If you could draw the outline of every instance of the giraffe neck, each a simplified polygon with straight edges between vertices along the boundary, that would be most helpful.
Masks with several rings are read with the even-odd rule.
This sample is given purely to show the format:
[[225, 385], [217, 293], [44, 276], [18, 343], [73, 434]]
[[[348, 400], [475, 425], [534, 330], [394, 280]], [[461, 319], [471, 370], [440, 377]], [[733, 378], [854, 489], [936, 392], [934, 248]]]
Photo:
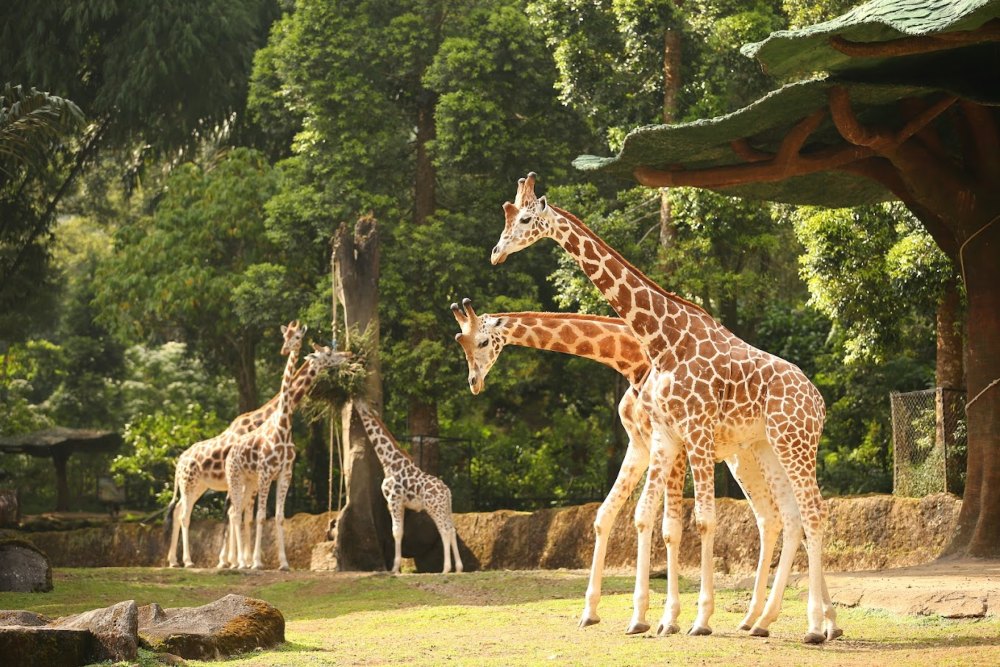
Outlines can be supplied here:
[[[228, 429], [229, 433], [237, 435], [248, 433], [260, 427], [277, 410], [281, 392], [274, 396], [266, 403], [255, 410], [242, 414], [232, 421]], [[291, 396], [295, 395], [308, 372], [310, 366], [308, 362], [298, 368], [290, 379], [290, 388]]]
[[293, 345], [286, 362], [278, 395], [278, 403], [276, 410], [287, 415], [290, 415], [295, 406], [289, 405], [289, 394], [292, 388], [294, 379], [296, 375], [296, 365], [300, 348], [301, 340], [299, 344]]
[[674, 349], [682, 334], [689, 330], [692, 315], [700, 319], [708, 314], [698, 306], [678, 296], [665, 291], [625, 259], [572, 214], [550, 205], [559, 218], [553, 225], [552, 238], [571, 255], [581, 269], [601, 292], [645, 349], [656, 354], [667, 348]]
[[375, 450], [377, 456], [384, 470], [388, 471], [392, 467], [397, 466], [401, 463], [406, 464], [411, 463], [409, 457], [401, 450], [387, 427], [366, 404], [358, 403], [359, 412], [367, 434]]
[[649, 369], [648, 359], [638, 341], [621, 319], [586, 315], [534, 312], [498, 313], [493, 316], [501, 319], [501, 328], [504, 338], [504, 343], [565, 353], [590, 359], [611, 367], [626, 377], [634, 387], [645, 377]]

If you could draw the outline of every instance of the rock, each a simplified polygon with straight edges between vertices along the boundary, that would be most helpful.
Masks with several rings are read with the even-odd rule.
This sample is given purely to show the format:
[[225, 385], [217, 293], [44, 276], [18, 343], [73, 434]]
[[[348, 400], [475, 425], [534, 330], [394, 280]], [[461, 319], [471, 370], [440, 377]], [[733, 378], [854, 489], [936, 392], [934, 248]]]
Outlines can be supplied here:
[[311, 554], [310, 570], [315, 571], [337, 571], [337, 561], [335, 553], [336, 541], [324, 541], [314, 545]]
[[0, 656], [3, 656], [3, 664], [21, 667], [74, 667], [93, 663], [95, 638], [88, 630], [44, 627], [11, 626], [13, 627], [0, 627]]
[[52, 620], [47, 617], [32, 611], [20, 610], [0, 610], [0, 627], [21, 626], [35, 627], [48, 625]]
[[23, 592], [46, 592], [52, 590], [52, 569], [48, 556], [31, 543], [21, 539], [9, 539], [0, 542], [0, 591]]
[[16, 490], [10, 489], [0, 489], [0, 527], [16, 527], [20, 519], [20, 513], [18, 496]]
[[259, 648], [270, 648], [284, 641], [284, 619], [280, 611], [263, 601], [233, 594], [209, 604], [193, 608], [177, 608], [163, 610], [163, 618], [139, 626], [139, 635], [144, 646], [155, 652], [175, 654], [187, 659], [215, 659]]
[[166, 614], [160, 605], [156, 603], [152, 603], [138, 608], [138, 623], [139, 627], [146, 627], [165, 620]]
[[138, 608], [134, 600], [128, 600], [108, 607], [58, 619], [50, 625], [55, 628], [88, 630], [95, 638], [97, 643], [95, 656], [98, 660], [125, 661], [134, 661], [138, 654]]

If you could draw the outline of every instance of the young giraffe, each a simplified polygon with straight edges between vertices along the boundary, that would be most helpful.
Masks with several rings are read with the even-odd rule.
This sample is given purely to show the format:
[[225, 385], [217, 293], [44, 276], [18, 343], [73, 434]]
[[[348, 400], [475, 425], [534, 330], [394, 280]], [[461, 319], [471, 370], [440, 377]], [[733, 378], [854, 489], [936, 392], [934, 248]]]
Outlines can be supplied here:
[[[660, 288], [572, 215], [534, 196], [535, 174], [520, 181], [515, 203], [504, 203], [505, 227], [490, 257], [494, 265], [541, 238], [550, 237], [568, 252], [626, 323], [653, 362], [650, 376], [653, 411], [653, 433], [648, 476], [635, 513], [640, 552], [636, 578], [648, 580], [651, 520], [668, 475], [681, 453], [686, 453], [695, 485], [695, 515], [701, 538], [701, 585], [697, 617], [689, 635], [711, 634], [709, 621], [714, 609], [713, 550], [715, 525], [714, 496], [714, 464], [734, 451], [766, 441], [780, 465], [777, 470], [761, 459], [768, 483], [773, 489], [782, 470], [789, 477], [804, 530], [809, 564], [808, 630], [803, 641], [818, 644], [835, 631], [824, 627], [824, 617], [833, 618], [834, 610], [824, 610], [822, 551], [826, 508], [815, 479], [816, 453], [826, 411], [821, 395], [798, 368], [737, 338], [700, 307]], [[764, 636], [780, 605], [773, 593], [786, 582], [779, 582], [750, 633]], [[675, 627], [679, 595], [672, 573], [668, 581], [668, 604], [660, 627]], [[670, 540], [679, 540], [679, 526], [668, 529]]]
[[[598, 622], [597, 608], [600, 598], [605, 555], [612, 525], [648, 464], [652, 428], [643, 388], [650, 369], [649, 359], [622, 319], [561, 313], [504, 313], [476, 315], [469, 299], [464, 299], [461, 308], [456, 303], [450, 306], [462, 330], [456, 337], [467, 358], [470, 390], [476, 395], [481, 391], [486, 377], [504, 347], [509, 344], [561, 352], [595, 360], [621, 373], [631, 384], [619, 403], [619, 416], [630, 439], [618, 477], [595, 518], [595, 547], [581, 628]], [[801, 523], [786, 476], [779, 477], [784, 483], [777, 492], [782, 504], [779, 508], [753, 451], [736, 452], [727, 463], [748, 499], [760, 532], [760, 549], [753, 595], [740, 628], [748, 631], [763, 610], [768, 572], [780, 525], [784, 528], [781, 565], [789, 569], [801, 538]], [[679, 520], [678, 509], [682, 495], [685, 468], [683, 457], [679, 457], [666, 482], [664, 521]], [[629, 630], [633, 633], [646, 631], [645, 609], [637, 609]], [[660, 628], [661, 633], [680, 630], [676, 628]], [[637, 581], [637, 593], [641, 595], [641, 583]]]
[[457, 537], [452, 515], [452, 501], [450, 489], [438, 478], [419, 469], [399, 447], [389, 430], [365, 401], [356, 401], [355, 405], [384, 471], [385, 476], [381, 486], [391, 517], [395, 551], [392, 573], [399, 574], [401, 563], [401, 547], [403, 534], [405, 510], [427, 511], [442, 537], [444, 559], [443, 574], [451, 571], [451, 557], [453, 552], [456, 572], [462, 572], [463, 566], [458, 548]]
[[[193, 567], [193, 561], [190, 555], [189, 530], [190, 520], [194, 505], [206, 490], [226, 491], [228, 487], [224, 472], [225, 461], [233, 442], [240, 436], [256, 429], [276, 410], [279, 396], [275, 396], [266, 404], [255, 410], [241, 415], [234, 419], [223, 433], [192, 445], [179, 456], [175, 468], [175, 480], [173, 498], [166, 511], [165, 530], [172, 535], [167, 559], [170, 567], [178, 567], [176, 556], [179, 533], [182, 537], [184, 567]], [[307, 327], [296, 320], [280, 328], [284, 339], [281, 354], [288, 356], [284, 372], [286, 376], [294, 369]], [[228, 540], [224, 539], [218, 567], [225, 565]]]
[[[261, 550], [263, 523], [265, 519], [270, 484], [276, 480], [275, 528], [280, 570], [288, 570], [283, 531], [284, 503], [291, 480], [296, 451], [291, 435], [292, 413], [322, 370], [335, 364], [342, 363], [347, 354], [314, 345], [314, 352], [307, 356], [301, 381], [294, 388], [287, 374], [283, 379], [276, 409], [258, 429], [238, 437], [233, 444], [225, 463], [225, 473], [231, 500], [229, 512], [230, 526], [237, 527], [244, 511], [252, 504], [253, 494], [257, 493], [257, 510], [252, 569], [263, 568]], [[249, 555], [244, 545], [243, 530], [234, 530], [240, 568], [249, 567]]]

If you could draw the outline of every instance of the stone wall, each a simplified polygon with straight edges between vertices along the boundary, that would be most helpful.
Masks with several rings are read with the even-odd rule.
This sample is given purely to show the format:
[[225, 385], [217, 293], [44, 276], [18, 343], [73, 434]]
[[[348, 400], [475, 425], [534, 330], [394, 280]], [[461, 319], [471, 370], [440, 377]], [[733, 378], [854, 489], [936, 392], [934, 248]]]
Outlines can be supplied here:
[[[905, 566], [930, 561], [941, 553], [953, 533], [961, 503], [956, 497], [941, 493], [918, 500], [881, 495], [831, 499], [824, 563], [832, 572]], [[528, 513], [509, 511], [458, 514], [455, 518], [465, 570], [483, 569], [590, 568], [593, 549], [593, 521], [599, 504], [593, 504]], [[120, 523], [76, 530], [14, 533], [30, 540], [49, 555], [54, 567], [164, 566], [168, 541], [161, 525]], [[715, 543], [716, 571], [750, 575], [756, 567], [758, 545], [756, 524], [747, 502], [721, 498], [716, 502], [718, 521]], [[332, 514], [299, 514], [285, 520], [286, 551], [292, 569], [309, 569], [312, 546], [325, 540]], [[441, 543], [430, 519], [408, 512], [403, 556], [414, 557], [421, 571], [433, 571], [441, 567]], [[606, 562], [609, 568], [630, 570], [635, 563], [636, 535], [632, 523], [633, 503], [625, 506], [612, 531]], [[211, 521], [192, 522], [192, 555], [197, 567], [215, 567], [222, 539], [222, 524]], [[687, 572], [697, 569], [700, 543], [693, 521], [693, 500], [685, 499], [683, 509], [684, 534], [680, 556], [681, 569]], [[263, 551], [267, 567], [277, 567], [272, 521], [266, 523]], [[666, 558], [656, 519], [652, 559], [654, 569], [662, 568]], [[805, 569], [805, 551], [800, 549], [796, 569]]]

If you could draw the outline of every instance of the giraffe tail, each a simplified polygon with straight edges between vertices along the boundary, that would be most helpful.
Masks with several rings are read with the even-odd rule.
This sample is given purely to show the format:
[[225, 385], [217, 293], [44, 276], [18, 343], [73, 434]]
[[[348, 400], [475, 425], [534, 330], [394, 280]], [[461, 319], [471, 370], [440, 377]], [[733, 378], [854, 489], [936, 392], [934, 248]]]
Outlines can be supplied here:
[[174, 518], [174, 510], [178, 502], [179, 479], [175, 472], [175, 480], [172, 498], [166, 509], [166, 515], [164, 521], [164, 533], [170, 537]]

